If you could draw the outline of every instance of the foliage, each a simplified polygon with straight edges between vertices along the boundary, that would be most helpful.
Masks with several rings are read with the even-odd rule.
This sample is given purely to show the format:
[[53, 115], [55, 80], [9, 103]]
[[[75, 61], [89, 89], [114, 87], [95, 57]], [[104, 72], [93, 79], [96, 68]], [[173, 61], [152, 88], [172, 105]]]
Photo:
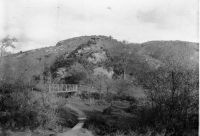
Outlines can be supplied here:
[[[122, 45], [118, 45], [118, 46], [111, 49], [113, 50], [109, 52], [110, 54], [110, 58], [109, 65], [107, 66], [113, 67], [113, 69], [116, 77], [117, 76], [122, 76], [124, 80], [125, 78], [125, 76], [127, 68], [129, 63], [130, 57], [129, 47], [126, 45], [120, 44]], [[116, 53], [113, 53], [114, 52]]]
[[8, 36], [4, 38], [1, 40], [1, 47], [0, 45], [1, 51], [1, 56], [3, 56], [6, 52], [6, 50], [5, 49], [9, 47], [14, 48], [15, 48], [15, 45], [12, 43], [19, 41], [15, 38], [11, 38]]
[[90, 76], [91, 80], [90, 78], [91, 82], [92, 86], [93, 86], [100, 92], [105, 91], [103, 92], [108, 91], [109, 91], [110, 87], [111, 89], [112, 83], [112, 79], [108, 78], [105, 74], [101, 73], [96, 75]]
[[164, 136], [165, 134], [165, 132], [157, 133], [153, 132], [155, 131], [149, 130], [145, 133], [140, 134], [142, 133], [136, 133], [138, 132], [131, 131], [127, 133], [126, 133], [122, 131], [117, 131], [117, 132], [106, 135], [104, 136], [153, 136], [151, 135], [158, 136]]
[[117, 80], [115, 80], [114, 85], [114, 87], [113, 87], [117, 95], [125, 95], [125, 93], [131, 89], [131, 84], [129, 80], [119, 79]]
[[[63, 99], [52, 94], [45, 92], [40, 92], [31, 90], [30, 86], [14, 84], [13, 85], [7, 84], [2, 84], [0, 89], [1, 97], [0, 101], [1, 105], [0, 110], [0, 120], [1, 126], [11, 128], [25, 128], [29, 127], [31, 129], [37, 128], [38, 127], [56, 129], [60, 125], [61, 125], [65, 124], [70, 125], [76, 122], [70, 122], [70, 124], [67, 124], [68, 120], [66, 117], [61, 116], [61, 112], [62, 114], [64, 112], [63, 107], [65, 103]], [[72, 114], [65, 111], [65, 113], [68, 113], [68, 117], [75, 121], [76, 120], [72, 119], [76, 117]]]
[[56, 74], [57, 69], [61, 67], [69, 67], [73, 64], [74, 60], [75, 59], [68, 59], [66, 60], [64, 56], [60, 56], [58, 57], [57, 57], [54, 63], [50, 68], [50, 73], [51, 71], [53, 77], [54, 79], [57, 75]]
[[139, 116], [138, 120], [140, 120], [141, 125], [146, 126], [157, 127], [158, 130], [163, 129], [163, 127], [167, 129], [167, 133], [182, 134], [184, 130], [191, 129], [198, 129], [198, 97], [196, 97], [198, 94], [198, 71], [194, 70], [172, 70], [161, 68], [157, 70], [144, 73], [137, 77], [139, 84], [143, 86], [147, 90], [146, 92], [149, 104], [146, 108], [140, 109]]
[[87, 79], [87, 72], [84, 67], [80, 64], [79, 63], [75, 63], [69, 67], [66, 72], [64, 76], [65, 83], [72, 84], [77, 84], [86, 79]]

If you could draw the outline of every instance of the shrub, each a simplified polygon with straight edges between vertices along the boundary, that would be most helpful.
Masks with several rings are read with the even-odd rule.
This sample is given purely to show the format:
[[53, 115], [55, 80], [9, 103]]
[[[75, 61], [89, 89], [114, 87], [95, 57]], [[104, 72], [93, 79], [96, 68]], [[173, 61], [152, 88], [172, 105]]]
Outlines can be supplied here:
[[[72, 112], [62, 110], [65, 103], [64, 98], [59, 97], [51, 93], [45, 92], [34, 91], [30, 89], [30, 87], [24, 85], [20, 85], [16, 84], [12, 85], [2, 84], [2, 86], [0, 86], [0, 91], [1, 97], [0, 101], [1, 105], [0, 110], [0, 122], [2, 126], [9, 128], [24, 128], [29, 127], [27, 128], [33, 129], [38, 127], [56, 129], [58, 126], [63, 125], [69, 125], [73, 123], [75, 123], [75, 117]], [[61, 113], [65, 113], [68, 117], [64, 117]], [[73, 119], [70, 120], [69, 122], [69, 118]]]
[[[157, 131], [161, 130], [165, 128], [167, 133], [171, 133], [175, 135], [182, 135], [185, 130], [190, 130], [194, 129], [198, 130], [198, 81], [198, 75], [197, 71], [193, 70], [179, 70], [157, 69], [159, 70], [143, 73], [145, 74], [139, 77], [138, 76], [138, 80], [143, 87], [147, 90], [146, 94], [147, 94], [148, 101], [149, 103], [138, 110], [138, 121], [140, 126], [145, 127], [149, 127], [153, 128]], [[193, 120], [190, 118], [194, 117]]]

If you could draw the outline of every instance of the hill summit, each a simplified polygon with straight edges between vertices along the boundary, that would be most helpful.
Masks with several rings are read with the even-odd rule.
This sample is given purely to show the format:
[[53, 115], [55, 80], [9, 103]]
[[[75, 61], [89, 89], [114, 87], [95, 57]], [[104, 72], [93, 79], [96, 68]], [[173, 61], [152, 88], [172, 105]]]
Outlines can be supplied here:
[[111, 37], [101, 36], [83, 36], [79, 37], [73, 38], [67, 40], [59, 41], [55, 46], [22, 52], [3, 57], [0, 60], [0, 74], [1, 80], [6, 81], [13, 82], [19, 80], [32, 84], [36, 84], [47, 81], [50, 76], [53, 82], [69, 82], [76, 72], [80, 79], [75, 79], [73, 83], [80, 83], [78, 82], [87, 76], [102, 73], [111, 78], [119, 76], [124, 73], [127, 75], [135, 76], [133, 70], [137, 72], [144, 70], [155, 69], [166, 65], [166, 60], [172, 60], [179, 65], [184, 68], [198, 68], [199, 52], [199, 47], [198, 43], [187, 42], [181, 41], [155, 41], [147, 42], [139, 44], [134, 43], [127, 43], [116, 40]]

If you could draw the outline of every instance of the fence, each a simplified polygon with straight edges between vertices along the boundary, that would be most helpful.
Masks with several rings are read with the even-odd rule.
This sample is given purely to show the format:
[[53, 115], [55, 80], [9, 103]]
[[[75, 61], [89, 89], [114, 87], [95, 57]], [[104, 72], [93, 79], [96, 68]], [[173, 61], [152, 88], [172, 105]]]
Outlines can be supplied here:
[[49, 92], [53, 92], [57, 93], [66, 92], [66, 93], [73, 92], [78, 92], [78, 85], [74, 84], [48, 84], [48, 88]]

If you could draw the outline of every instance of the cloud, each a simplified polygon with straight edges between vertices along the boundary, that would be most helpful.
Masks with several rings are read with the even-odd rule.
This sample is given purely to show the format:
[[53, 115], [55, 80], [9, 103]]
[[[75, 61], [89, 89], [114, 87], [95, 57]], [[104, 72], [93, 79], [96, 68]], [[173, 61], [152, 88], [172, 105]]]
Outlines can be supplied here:
[[163, 13], [156, 9], [151, 9], [153, 10], [143, 11], [138, 11], [137, 14], [137, 19], [141, 22], [146, 23], [150, 23], [155, 25], [159, 27], [164, 26], [167, 24], [166, 15], [163, 14]]
[[184, 28], [189, 25], [194, 24], [197, 19], [198, 15], [196, 13], [198, 12], [198, 8], [195, 4], [199, 3], [195, 0], [191, 1], [183, 0], [182, 2], [178, 0], [171, 2], [168, 1], [154, 5], [155, 6], [148, 7], [145, 9], [141, 9], [137, 11], [136, 15], [139, 22], [146, 24], [150, 24], [160, 29], [178, 29], [183, 27]]
[[131, 42], [143, 42], [149, 40], [182, 40], [197, 41], [198, 13], [197, 15], [198, 8], [197, 4], [199, 0], [173, 0], [173, 2], [170, 0], [139, 0], [141, 1], [133, 0], [79, 0], [6, 0], [2, 0], [0, 3], [0, 30], [0, 38], [8, 34], [17, 37], [21, 41], [20, 45], [20, 49], [28, 49], [38, 47], [42, 47], [48, 45], [55, 45], [60, 40], [83, 35], [111, 35], [120, 40], [127, 40]]

